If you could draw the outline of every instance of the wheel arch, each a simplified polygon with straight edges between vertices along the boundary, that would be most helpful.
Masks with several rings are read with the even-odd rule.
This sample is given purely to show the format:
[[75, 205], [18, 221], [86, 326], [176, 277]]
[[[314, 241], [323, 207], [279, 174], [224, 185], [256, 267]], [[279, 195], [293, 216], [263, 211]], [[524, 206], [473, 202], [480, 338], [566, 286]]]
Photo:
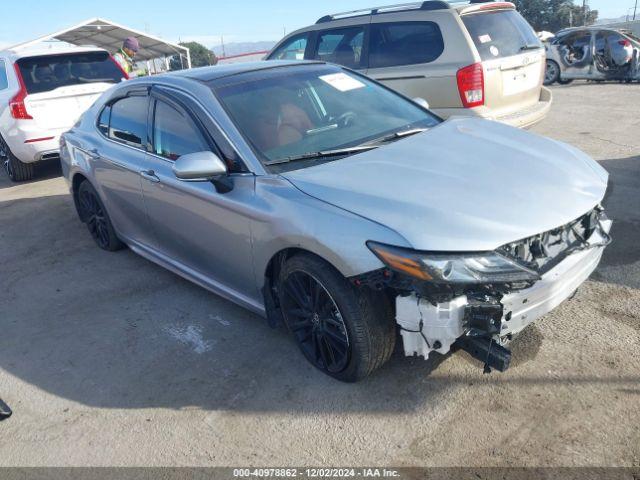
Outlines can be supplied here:
[[269, 325], [275, 328], [280, 325], [284, 325], [284, 320], [280, 308], [277, 292], [277, 285], [276, 281], [285, 262], [293, 256], [303, 254], [312, 256], [326, 263], [334, 269], [339, 274], [344, 275], [334, 264], [322, 255], [305, 248], [297, 246], [283, 248], [274, 253], [269, 260], [261, 273], [262, 286], [261, 291], [263, 298], [267, 318]]
[[[549, 86], [557, 82], [561, 79], [562, 73], [562, 68], [560, 64], [555, 59], [551, 58], [547, 58], [546, 60], [545, 69], [545, 86]], [[546, 80], [546, 74], [547, 64], [549, 63], [553, 63], [557, 69], [557, 76], [551, 82], [547, 83]]]
[[72, 175], [71, 181], [71, 191], [76, 211], [80, 219], [83, 223], [87, 220], [82, 217], [82, 211], [79, 207], [79, 203], [78, 194], [80, 186], [84, 181], [91, 183], [88, 177], [81, 172], [77, 172]]

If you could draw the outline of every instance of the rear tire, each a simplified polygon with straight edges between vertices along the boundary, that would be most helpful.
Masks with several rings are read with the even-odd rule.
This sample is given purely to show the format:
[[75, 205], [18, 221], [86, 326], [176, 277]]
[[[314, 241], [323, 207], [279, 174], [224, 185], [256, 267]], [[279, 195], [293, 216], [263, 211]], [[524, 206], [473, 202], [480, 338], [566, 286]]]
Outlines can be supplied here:
[[87, 224], [89, 232], [96, 243], [101, 249], [108, 251], [116, 251], [125, 247], [124, 243], [117, 237], [109, 216], [97, 193], [91, 184], [86, 180], [79, 185], [77, 196], [78, 209], [79, 214], [82, 221]]
[[13, 182], [21, 182], [31, 180], [34, 176], [34, 163], [24, 163], [15, 157], [4, 140], [0, 137], [0, 160], [9, 178]]
[[297, 254], [286, 261], [280, 273], [278, 284], [279, 299], [285, 323], [293, 335], [299, 347], [309, 362], [324, 373], [344, 382], [356, 382], [362, 380], [384, 364], [390, 357], [394, 349], [396, 337], [395, 324], [389, 300], [382, 292], [375, 292], [366, 288], [358, 289], [352, 285], [331, 265], [311, 254]]

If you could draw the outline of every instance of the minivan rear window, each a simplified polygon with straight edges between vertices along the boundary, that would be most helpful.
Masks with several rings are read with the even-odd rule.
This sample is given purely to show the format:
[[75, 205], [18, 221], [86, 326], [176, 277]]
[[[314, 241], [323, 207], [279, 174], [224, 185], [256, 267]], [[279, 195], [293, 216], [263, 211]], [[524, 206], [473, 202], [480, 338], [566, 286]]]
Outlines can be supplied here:
[[27, 92], [33, 94], [45, 92], [66, 86], [93, 83], [119, 83], [125, 75], [111, 58], [107, 52], [88, 52], [80, 53], [26, 57], [17, 61]]
[[461, 17], [478, 50], [482, 60], [488, 60], [513, 56], [529, 49], [542, 48], [542, 44], [528, 22], [516, 10], [503, 10], [497, 11], [468, 14]]

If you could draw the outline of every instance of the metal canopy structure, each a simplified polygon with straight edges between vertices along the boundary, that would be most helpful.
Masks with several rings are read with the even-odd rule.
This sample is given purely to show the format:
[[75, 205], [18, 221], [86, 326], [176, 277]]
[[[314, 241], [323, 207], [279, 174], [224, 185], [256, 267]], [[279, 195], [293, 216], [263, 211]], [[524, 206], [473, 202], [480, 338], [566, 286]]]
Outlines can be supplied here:
[[78, 46], [95, 46], [104, 49], [114, 54], [122, 45], [123, 41], [128, 37], [136, 37], [140, 45], [140, 50], [136, 56], [136, 61], [147, 61], [179, 55], [186, 60], [186, 67], [191, 69], [191, 61], [189, 49], [180, 45], [165, 41], [159, 38], [115, 23], [101, 18], [93, 18], [74, 26], [12, 47], [10, 49], [23, 49], [45, 41], [56, 40]]

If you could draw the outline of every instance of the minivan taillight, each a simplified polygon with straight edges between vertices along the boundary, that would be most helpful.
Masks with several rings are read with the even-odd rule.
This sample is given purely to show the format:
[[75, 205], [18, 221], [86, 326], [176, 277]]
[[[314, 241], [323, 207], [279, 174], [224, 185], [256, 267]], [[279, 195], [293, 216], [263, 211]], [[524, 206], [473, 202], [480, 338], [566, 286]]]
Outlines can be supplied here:
[[460, 69], [457, 73], [457, 82], [458, 88], [464, 108], [471, 108], [481, 106], [485, 104], [484, 93], [484, 73], [482, 63], [477, 63]]
[[28, 93], [27, 92], [20, 69], [17, 63], [14, 66], [19, 86], [19, 90], [14, 97], [10, 99], [9, 105], [10, 111], [13, 118], [16, 119], [28, 120], [33, 118], [27, 111], [24, 101]]

